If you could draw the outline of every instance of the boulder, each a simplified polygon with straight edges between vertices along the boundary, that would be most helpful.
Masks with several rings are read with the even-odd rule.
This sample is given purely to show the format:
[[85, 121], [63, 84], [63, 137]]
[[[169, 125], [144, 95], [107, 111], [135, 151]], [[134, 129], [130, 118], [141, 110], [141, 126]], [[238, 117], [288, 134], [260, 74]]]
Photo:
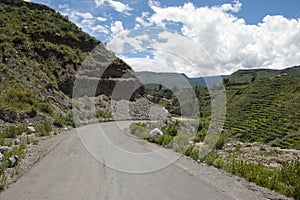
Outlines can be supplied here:
[[15, 139], [14, 142], [15, 145], [19, 145], [20, 144], [20, 140], [19, 139]]
[[8, 167], [10, 168], [14, 167], [18, 164], [18, 160], [19, 160], [18, 156], [15, 155], [8, 158]]
[[29, 131], [34, 132], [36, 132], [36, 129], [31, 125], [30, 125], [27, 127]]
[[0, 153], [3, 154], [8, 151], [11, 151], [13, 149], [11, 147], [5, 146], [0, 146]]
[[151, 130], [149, 134], [149, 137], [150, 141], [153, 141], [157, 138], [163, 135], [163, 133], [160, 129], [156, 128], [152, 130]]

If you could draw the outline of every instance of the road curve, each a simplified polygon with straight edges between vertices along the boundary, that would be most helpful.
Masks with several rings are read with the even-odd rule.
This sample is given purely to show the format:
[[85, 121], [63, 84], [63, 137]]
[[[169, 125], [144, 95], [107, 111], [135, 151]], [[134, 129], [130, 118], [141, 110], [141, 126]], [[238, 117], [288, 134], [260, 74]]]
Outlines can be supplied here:
[[[80, 134], [73, 133], [67, 137], [43, 159], [35, 165], [32, 169], [6, 190], [0, 193], [0, 200], [14, 200], [18, 199], [27, 200], [40, 200], [44, 199], [63, 200], [97, 200], [101, 199], [124, 200], [142, 200], [165, 200], [173, 199], [178, 200], [187, 200], [191, 199], [196, 200], [208, 200], [212, 199], [217, 200], [236, 199], [231, 196], [217, 189], [198, 176], [194, 176], [181, 167], [173, 163], [159, 170], [151, 171], [147, 173], [130, 173], [118, 170], [116, 166], [112, 168], [105, 163], [105, 159], [109, 159], [107, 155], [112, 152], [111, 162], [117, 158], [114, 151], [106, 147], [105, 144], [100, 142], [96, 135], [102, 131], [111, 140], [114, 145], [129, 152], [147, 153], [149, 150], [131, 137], [123, 133], [122, 129], [129, 125], [129, 122], [121, 122], [117, 125], [113, 122], [96, 125], [92, 125], [84, 127], [78, 129]], [[151, 154], [151, 162], [161, 162], [162, 156], [158, 154]], [[128, 160], [136, 166], [145, 167], [147, 162], [140, 161]], [[126, 163], [126, 159], [118, 157], [121, 161], [114, 163], [118, 165], [131, 166]], [[86, 142], [82, 143], [82, 133], [86, 133], [86, 139], [92, 147], [87, 146]], [[105, 155], [101, 155], [101, 151], [106, 151]]]

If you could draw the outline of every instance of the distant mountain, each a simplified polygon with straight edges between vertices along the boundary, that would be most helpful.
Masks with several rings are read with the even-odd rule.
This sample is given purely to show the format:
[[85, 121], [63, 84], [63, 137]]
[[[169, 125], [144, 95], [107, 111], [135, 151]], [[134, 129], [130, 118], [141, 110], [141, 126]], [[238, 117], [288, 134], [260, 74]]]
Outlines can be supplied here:
[[159, 89], [160, 85], [167, 87], [171, 89], [175, 87], [179, 89], [186, 88], [188, 88], [198, 86], [212, 86], [218, 83], [222, 82], [223, 79], [227, 77], [226, 75], [218, 76], [199, 77], [195, 78], [190, 78], [186, 75], [183, 73], [177, 73], [159, 72], [155, 72], [144, 71], [140, 72], [136, 72], [138, 78], [144, 83], [148, 83], [145, 87], [145, 88], [152, 89]]
[[228, 77], [229, 83], [232, 84], [245, 84], [253, 82], [256, 80], [258, 80], [266, 78], [273, 78], [277, 76], [281, 76], [290, 75], [300, 74], [300, 66], [294, 66], [296, 67], [292, 67], [280, 70], [268, 69], [259, 69], [239, 70], [229, 76]]
[[221, 82], [225, 78], [227, 78], [227, 75], [222, 75], [220, 76], [210, 76], [204, 77], [190, 78], [190, 79], [198, 84], [205, 86], [208, 86], [209, 87]]
[[161, 72], [163, 73], [144, 71], [142, 72], [136, 72], [136, 74], [140, 81], [145, 84], [145, 88], [155, 90], [153, 89], [158, 89], [161, 87], [165, 87], [171, 89], [175, 88], [180, 89], [185, 88], [189, 88], [193, 87], [199, 83], [195, 82], [185, 75], [186, 74], [180, 73], [169, 73]]

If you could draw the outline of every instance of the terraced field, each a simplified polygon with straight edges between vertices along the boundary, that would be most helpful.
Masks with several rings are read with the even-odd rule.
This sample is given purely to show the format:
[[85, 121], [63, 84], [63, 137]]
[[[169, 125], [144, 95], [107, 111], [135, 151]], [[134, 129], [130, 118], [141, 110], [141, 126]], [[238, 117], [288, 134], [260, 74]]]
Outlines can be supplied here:
[[284, 148], [291, 148], [300, 149], [300, 75], [289, 75], [287, 76], [282, 76], [269, 79], [264, 79], [256, 81], [247, 85], [231, 85], [227, 87], [227, 94], [228, 108], [225, 129], [243, 141], [256, 141], [268, 143]]

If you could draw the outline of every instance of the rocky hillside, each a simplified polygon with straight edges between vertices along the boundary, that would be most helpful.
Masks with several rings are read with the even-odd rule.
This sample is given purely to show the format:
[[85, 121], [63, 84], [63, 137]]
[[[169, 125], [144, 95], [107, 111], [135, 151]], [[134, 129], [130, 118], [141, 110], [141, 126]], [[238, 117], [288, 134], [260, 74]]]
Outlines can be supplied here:
[[[243, 142], [259, 142], [287, 149], [300, 149], [300, 125], [299, 121], [300, 117], [300, 66], [288, 68], [283, 70], [267, 70], [263, 69], [245, 70], [240, 70], [234, 73], [224, 80], [227, 97], [227, 110], [224, 131], [228, 137], [236, 139]], [[164, 106], [168, 109], [171, 114], [180, 115], [180, 107], [185, 105], [179, 105], [175, 95], [180, 94], [181, 90], [175, 92], [176, 94], [165, 88], [158, 90], [147, 89], [146, 92], [148, 99]], [[211, 111], [211, 97], [207, 88], [198, 85], [194, 90], [199, 102], [201, 120], [205, 124], [210, 117]]]
[[[57, 117], [66, 118], [71, 111], [72, 106], [70, 97], [72, 97], [74, 83], [79, 70], [84, 66], [79, 75], [80, 85], [84, 88], [80, 88], [75, 91], [86, 91], [86, 86], [92, 84], [96, 85], [96, 91], [92, 94], [93, 96], [103, 94], [111, 97], [114, 86], [118, 83], [129, 86], [133, 84], [140, 88], [136, 90], [130, 98], [131, 100], [143, 94], [143, 89], [136, 78], [132, 69], [126, 63], [119, 59], [111, 52], [105, 49], [103, 44], [87, 34], [66, 18], [47, 6], [20, 0], [0, 0], [0, 69], [1, 73], [0, 78], [0, 130], [10, 125], [32, 122], [34, 123], [47, 120], [53, 122]], [[88, 93], [77, 93], [76, 95], [82, 96]], [[87, 57], [94, 48], [92, 56]]]
[[253, 142], [254, 141], [268, 143], [272, 145], [287, 148], [300, 149], [300, 142], [299, 138], [300, 130], [300, 125], [299, 121], [300, 117], [300, 75], [285, 75], [272, 78], [261, 79], [246, 85], [227, 85], [227, 116], [225, 126], [225, 130], [227, 130], [233, 135], [239, 138], [240, 140]]

